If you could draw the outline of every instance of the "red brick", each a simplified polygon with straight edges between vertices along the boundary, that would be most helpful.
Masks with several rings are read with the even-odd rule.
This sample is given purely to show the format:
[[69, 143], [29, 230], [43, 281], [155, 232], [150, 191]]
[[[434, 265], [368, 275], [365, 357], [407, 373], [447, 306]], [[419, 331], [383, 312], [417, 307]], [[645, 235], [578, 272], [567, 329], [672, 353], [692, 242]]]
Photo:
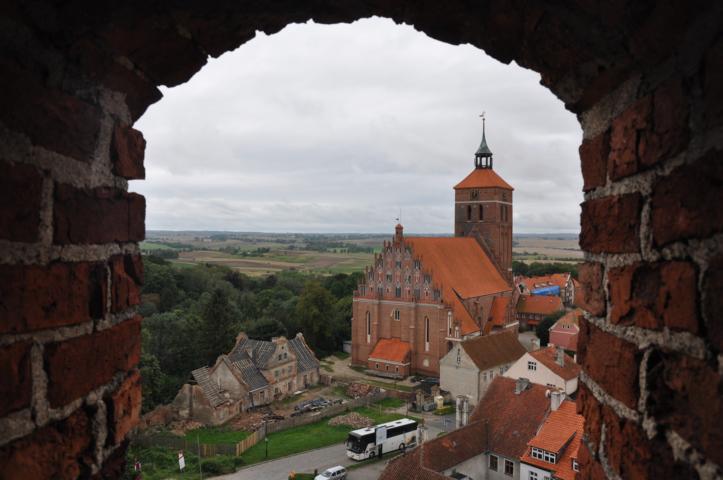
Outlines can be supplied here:
[[597, 450], [600, 444], [602, 421], [602, 407], [586, 385], [580, 382], [578, 389], [578, 396], [576, 401], [577, 409], [577, 413], [583, 415], [585, 419], [584, 432], [585, 436]]
[[33, 144], [84, 162], [89, 162], [95, 150], [100, 129], [101, 109], [60, 90], [43, 85], [39, 77], [30, 73], [14, 63], [3, 61], [0, 65], [0, 71], [4, 72], [0, 77], [0, 89], [3, 93], [3, 106], [0, 110], [0, 119], [8, 128], [21, 132], [29, 137]]
[[704, 277], [702, 292], [703, 292], [703, 301], [702, 308], [707, 320], [707, 335], [709, 340], [720, 353], [723, 352], [723, 322], [719, 317], [723, 309], [723, 281], [723, 256], [720, 256], [710, 261], [708, 268]]
[[62, 406], [85, 395], [92, 390], [110, 381], [116, 373], [130, 370], [136, 366], [139, 360], [141, 339], [140, 332], [140, 317], [136, 317], [109, 329], [65, 341], [47, 345], [45, 349], [45, 362], [48, 375], [48, 398], [52, 407]]
[[588, 191], [601, 186], [605, 185], [607, 178], [607, 161], [610, 150], [610, 132], [609, 130], [591, 139], [584, 139], [579, 149], [579, 153], [581, 160], [582, 171], [584, 182], [583, 190]]
[[124, 125], [116, 125], [114, 129], [111, 146], [111, 158], [113, 162], [114, 172], [120, 176], [129, 179], [141, 179], [145, 178], [145, 171], [143, 163], [146, 143], [141, 132]]
[[580, 325], [579, 348], [579, 361], [588, 375], [608, 393], [632, 409], [636, 409], [639, 390], [638, 375], [640, 356], [635, 345], [597, 328], [583, 318]]
[[30, 406], [32, 391], [32, 385], [30, 356], [31, 344], [27, 342], [19, 342], [0, 348], [0, 394], [0, 416], [4, 416], [10, 413]]
[[103, 290], [105, 271], [101, 263], [69, 263], [55, 262], [45, 266], [0, 265], [0, 333], [20, 333], [81, 323], [102, 316], [105, 296]]
[[636, 193], [590, 200], [582, 204], [580, 245], [583, 250], [594, 253], [635, 253], [640, 251], [640, 241], [639, 236], [642, 201], [641, 195]]
[[609, 175], [611, 179], [616, 180], [638, 172], [638, 145], [641, 132], [649, 127], [650, 117], [652, 110], [652, 97], [645, 97], [632, 105], [622, 113], [612, 122], [610, 143], [610, 156], [608, 162]]
[[697, 267], [689, 262], [673, 261], [650, 264], [637, 264], [608, 270], [608, 277], [611, 307], [611, 322], [615, 324], [634, 325], [642, 328], [659, 329], [667, 327], [673, 330], [681, 330], [697, 334], [699, 330], [699, 318], [697, 304]]
[[682, 166], [674, 170], [667, 176], [659, 180], [654, 187], [651, 198], [651, 225], [654, 246], [663, 246], [674, 241], [692, 238], [705, 238], [723, 231], [723, 211], [720, 207], [723, 201], [723, 156], [721, 151], [711, 150], [693, 164]]
[[95, 480], [120, 479], [127, 478], [126, 474], [127, 454], [129, 442], [125, 441], [118, 446], [103, 462], [101, 470], [92, 477], [91, 478]]
[[656, 352], [650, 357], [647, 376], [649, 394], [647, 405], [648, 411], [659, 423], [669, 426], [715, 463], [723, 464], [723, 451], [720, 447], [723, 443], [723, 422], [718, 421], [723, 415], [723, 382], [717, 371], [717, 367], [703, 361], [680, 354]]
[[51, 479], [74, 479], [89, 476], [92, 462], [92, 432], [91, 421], [82, 409], [77, 411], [65, 420], [59, 421], [38, 430], [32, 434], [0, 448], [0, 470], [3, 480]]
[[604, 470], [599, 462], [592, 455], [584, 442], [582, 442], [578, 451], [578, 457], [577, 459], [579, 464], [580, 470], [579, 478], [582, 480], [607, 480]]
[[77, 244], [139, 241], [144, 238], [145, 199], [140, 195], [109, 188], [99, 188], [91, 190], [77, 189], [67, 185], [57, 185], [54, 206], [54, 242], [58, 244]]
[[140, 304], [140, 293], [139, 286], [142, 282], [143, 270], [142, 261], [139, 255], [119, 255], [110, 258], [111, 278], [112, 285], [111, 292], [111, 312], [116, 313], [123, 311], [130, 307]]
[[28, 165], [0, 163], [0, 169], [3, 173], [0, 177], [0, 203], [3, 207], [0, 211], [0, 238], [7, 240], [19, 242], [36, 242], [39, 238], [40, 210], [43, 178], [41, 173], [34, 167]]
[[141, 408], [141, 381], [140, 374], [136, 371], [131, 374], [120, 387], [119, 389], [112, 393], [108, 406], [110, 430], [109, 442], [112, 444], [117, 444], [124, 440], [127, 434], [139, 421]]
[[603, 286], [603, 282], [604, 268], [602, 264], [596, 263], [584, 263], [579, 265], [578, 269], [581, 288], [579, 292], [576, 292], [575, 299], [576, 304], [596, 317], [605, 315], [606, 307]]

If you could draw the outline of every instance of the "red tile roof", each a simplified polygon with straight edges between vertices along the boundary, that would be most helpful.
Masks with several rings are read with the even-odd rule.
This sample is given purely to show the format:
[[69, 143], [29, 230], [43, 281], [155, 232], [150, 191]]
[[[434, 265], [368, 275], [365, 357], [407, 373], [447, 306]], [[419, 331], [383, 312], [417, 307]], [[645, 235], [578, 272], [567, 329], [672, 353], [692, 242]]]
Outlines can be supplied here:
[[556, 296], [528, 295], [520, 295], [516, 308], [518, 313], [537, 314], [545, 316], [563, 310], [563, 305], [560, 297]]
[[452, 306], [455, 318], [460, 319], [461, 333], [464, 335], [481, 330], [460, 300], [505, 292], [509, 292], [512, 288], [499, 272], [478, 242], [474, 238], [466, 237], [443, 238], [427, 237], [413, 237], [404, 239], [412, 248], [413, 254], [421, 260], [425, 269], [431, 272], [434, 281], [441, 285], [443, 300]]
[[491, 306], [489, 322], [492, 326], [500, 327], [504, 327], [506, 322], [506, 317], [507, 309], [512, 298], [508, 296], [500, 296], [494, 298]]
[[557, 349], [555, 346], [548, 346], [548, 347], [533, 351], [528, 353], [534, 358], [565, 380], [571, 380], [579, 375], [581, 368], [570, 355], [564, 354], [564, 366], [559, 365], [556, 361]]
[[570, 273], [558, 273], [543, 276], [523, 277], [518, 278], [518, 283], [522, 283], [529, 290], [551, 285], [558, 286], [562, 289], [566, 287], [568, 279], [570, 277]]
[[511, 190], [515, 190], [506, 182], [492, 169], [475, 169], [459, 183], [453, 189], [478, 188], [496, 187]]
[[575, 473], [572, 467], [572, 460], [576, 460], [584, 428], [584, 417], [576, 413], [576, 404], [571, 401], [564, 401], [556, 411], [551, 412], [537, 434], [528, 442], [529, 446], [541, 449], [558, 454], [557, 462], [553, 464], [532, 457], [528, 448], [520, 460], [525, 463], [536, 466], [553, 472], [555, 477], [564, 480], [575, 480]]
[[478, 368], [482, 371], [501, 365], [514, 362], [525, 354], [526, 350], [519, 341], [515, 332], [510, 330], [476, 337], [464, 341], [460, 344], [464, 350]]
[[379, 360], [400, 363], [408, 363], [411, 349], [411, 345], [407, 342], [402, 341], [397, 338], [384, 338], [379, 339], [369, 356], [369, 360]]
[[546, 417], [550, 401], [546, 397], [546, 387], [532, 384], [518, 395], [514, 394], [516, 381], [498, 376], [491, 384], [485, 395], [472, 414], [469, 425], [438, 438], [430, 440], [407, 454], [390, 461], [379, 480], [435, 480], [447, 477], [439, 473], [487, 451], [512, 458], [520, 457], [527, 448], [527, 442], [534, 436]]

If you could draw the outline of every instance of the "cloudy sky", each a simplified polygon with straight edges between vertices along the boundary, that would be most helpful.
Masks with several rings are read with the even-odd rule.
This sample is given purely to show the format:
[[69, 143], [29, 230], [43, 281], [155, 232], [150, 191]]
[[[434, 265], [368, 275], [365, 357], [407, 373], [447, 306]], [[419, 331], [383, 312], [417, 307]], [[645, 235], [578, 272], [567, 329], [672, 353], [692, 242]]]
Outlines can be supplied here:
[[582, 182], [577, 151], [582, 134], [576, 120], [551, 93], [539, 84], [539, 75], [514, 65], [503, 65], [472, 46], [453, 46], [433, 40], [409, 27], [384, 19], [368, 19], [349, 25], [295, 24], [270, 37], [261, 33], [237, 50], [212, 61], [188, 83], [163, 92], [165, 98], [149, 109], [136, 125], [147, 138], [146, 162], [147, 180], [131, 183], [131, 189], [146, 195], [148, 229], [295, 232], [391, 232], [400, 210], [407, 232], [449, 233], [453, 231], [453, 186], [473, 169], [473, 156], [481, 136], [480, 112], [486, 111], [488, 144], [494, 153], [494, 169], [514, 187], [514, 231], [519, 233], [578, 232]]

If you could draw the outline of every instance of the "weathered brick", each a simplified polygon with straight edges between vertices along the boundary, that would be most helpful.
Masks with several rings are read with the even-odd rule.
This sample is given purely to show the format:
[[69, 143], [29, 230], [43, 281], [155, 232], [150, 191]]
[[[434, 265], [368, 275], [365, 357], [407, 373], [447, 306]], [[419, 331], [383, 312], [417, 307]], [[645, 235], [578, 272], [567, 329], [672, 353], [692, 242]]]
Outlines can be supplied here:
[[128, 432], [137, 424], [140, 417], [141, 405], [141, 381], [140, 374], [136, 371], [131, 374], [120, 387], [119, 389], [112, 393], [108, 402], [108, 407], [110, 434], [108, 440], [109, 444], [117, 444], [124, 440]]
[[578, 389], [578, 396], [576, 401], [577, 413], [583, 415], [585, 419], [584, 432], [586, 437], [596, 449], [599, 447], [601, 435], [602, 419], [602, 407], [586, 385], [580, 382]]
[[578, 349], [579, 361], [588, 375], [599, 385], [611, 395], [629, 407], [636, 409], [639, 391], [638, 378], [640, 355], [635, 345], [597, 328], [586, 320], [582, 318], [580, 326], [580, 335], [578, 341]]
[[634, 325], [642, 328], [659, 329], [667, 327], [673, 330], [681, 330], [697, 334], [699, 330], [699, 317], [697, 305], [697, 267], [690, 262], [672, 261], [649, 264], [637, 264], [608, 270], [608, 277], [611, 307], [611, 322], [615, 324]]
[[111, 145], [111, 158], [113, 162], [114, 172], [120, 176], [129, 179], [141, 179], [145, 178], [145, 171], [143, 163], [146, 143], [141, 132], [124, 125], [115, 125]]
[[713, 461], [719, 464], [723, 463], [723, 450], [719, 449], [723, 442], [723, 422], [717, 421], [723, 414], [723, 382], [716, 369], [706, 362], [680, 354], [655, 351], [649, 359], [647, 377], [649, 394], [647, 403], [648, 411], [659, 423], [669, 426]]
[[654, 186], [651, 198], [651, 226], [654, 246], [663, 246], [674, 241], [692, 238], [705, 238], [723, 231], [723, 211], [720, 207], [723, 203], [723, 151], [711, 150], [693, 164], [682, 166], [674, 170], [667, 176], [660, 179]]
[[0, 203], [3, 207], [0, 211], [0, 238], [7, 240], [19, 242], [34, 242], [39, 240], [40, 213], [43, 176], [35, 167], [21, 164], [9, 164], [0, 162], [0, 169], [3, 173], [0, 177]]
[[68, 185], [57, 185], [55, 194], [54, 213], [54, 242], [60, 244], [80, 244], [137, 241], [143, 240], [145, 233], [144, 225], [145, 213], [145, 199], [140, 195], [109, 188], [99, 188], [91, 190], [77, 189]]
[[710, 261], [703, 283], [703, 301], [702, 308], [707, 320], [706, 328], [708, 338], [720, 354], [723, 351], [723, 321], [720, 320], [720, 315], [723, 310], [723, 282], [723, 256], [719, 256]]
[[0, 119], [7, 127], [27, 135], [33, 144], [84, 162], [89, 162], [95, 150], [100, 129], [101, 109], [60, 90], [43, 85], [39, 77], [25, 70], [15, 63], [3, 60], [0, 64], [0, 71], [4, 72], [0, 77], [0, 89], [3, 93], [4, 104], [0, 111]]
[[606, 309], [605, 297], [603, 287], [604, 266], [599, 263], [591, 263], [587, 262], [579, 265], [578, 269], [581, 288], [576, 292], [575, 301], [580, 307], [596, 316], [604, 316]]
[[104, 300], [103, 284], [105, 276], [105, 270], [101, 264], [84, 262], [76, 263], [54, 262], [45, 266], [0, 265], [0, 333], [21, 333], [67, 325], [77, 324], [102, 316]]
[[579, 148], [579, 152], [584, 182], [583, 190], [587, 192], [597, 187], [605, 185], [607, 178], [607, 161], [610, 150], [610, 130], [609, 130], [591, 139], [585, 139]]
[[139, 286], [142, 282], [143, 276], [143, 264], [140, 255], [120, 255], [110, 258], [111, 278], [111, 312], [117, 313], [139, 304], [140, 302], [140, 293]]
[[45, 363], [48, 376], [48, 396], [51, 406], [56, 407], [64, 405], [77, 398], [84, 396], [93, 389], [110, 381], [117, 372], [130, 370], [137, 365], [140, 355], [140, 317], [135, 317], [109, 329], [65, 341], [47, 345], [45, 349]]
[[579, 478], [587, 480], [607, 480], [607, 477], [601, 465], [591, 453], [584, 442], [582, 442], [579, 448], [577, 461], [578, 461], [580, 468]]
[[582, 206], [580, 245], [583, 250], [594, 253], [635, 253], [640, 251], [640, 241], [639, 236], [642, 199], [640, 194], [636, 193], [591, 200], [584, 202]]
[[0, 417], [7, 414], [30, 406], [32, 391], [32, 385], [30, 356], [31, 344], [27, 342], [19, 342], [0, 348], [0, 393]]
[[641, 131], [649, 127], [650, 117], [652, 110], [652, 97], [646, 97], [639, 100], [629, 107], [612, 122], [610, 142], [610, 156], [608, 162], [609, 175], [611, 179], [616, 180], [638, 172], [638, 145]]
[[18, 440], [0, 448], [0, 475], [5, 480], [50, 479], [75, 479], [89, 476], [92, 462], [92, 432], [91, 421], [81, 408], [67, 418], [49, 425], [36, 431], [31, 435]]

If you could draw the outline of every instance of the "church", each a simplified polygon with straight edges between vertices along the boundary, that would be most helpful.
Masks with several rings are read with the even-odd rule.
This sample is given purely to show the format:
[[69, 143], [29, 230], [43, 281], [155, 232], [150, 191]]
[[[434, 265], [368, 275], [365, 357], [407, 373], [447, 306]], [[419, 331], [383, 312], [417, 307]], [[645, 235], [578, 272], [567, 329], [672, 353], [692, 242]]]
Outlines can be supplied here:
[[412, 374], [439, 376], [439, 361], [456, 343], [468, 338], [509, 329], [517, 330], [514, 312], [516, 290], [512, 287], [512, 187], [493, 170], [493, 155], [487, 144], [483, 122], [482, 140], [474, 158], [474, 170], [455, 187], [455, 220], [454, 237], [405, 237], [402, 225], [397, 223], [392, 241], [385, 241], [381, 252], [375, 256], [373, 265], [367, 267], [353, 298], [352, 341], [352, 364], [391, 378], [403, 378]]

